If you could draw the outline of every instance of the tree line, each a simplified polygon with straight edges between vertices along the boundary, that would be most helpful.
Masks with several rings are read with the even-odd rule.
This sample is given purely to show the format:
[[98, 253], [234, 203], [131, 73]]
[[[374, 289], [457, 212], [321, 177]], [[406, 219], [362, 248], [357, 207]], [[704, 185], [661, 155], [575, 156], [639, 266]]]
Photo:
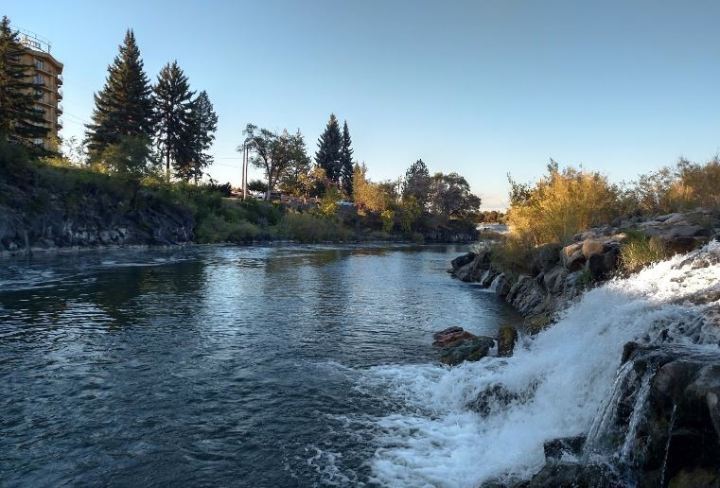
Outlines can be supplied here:
[[218, 117], [206, 91], [192, 91], [187, 77], [176, 61], [166, 64], [159, 72], [156, 83], [152, 85], [147, 77], [133, 30], [128, 30], [117, 56], [109, 67], [106, 82], [102, 89], [94, 95], [95, 105], [92, 115], [92, 123], [87, 125], [85, 141], [89, 163], [115, 173], [134, 175], [162, 172], [168, 180], [172, 177], [185, 181], [198, 181], [214, 159], [208, 152], [214, 140]]

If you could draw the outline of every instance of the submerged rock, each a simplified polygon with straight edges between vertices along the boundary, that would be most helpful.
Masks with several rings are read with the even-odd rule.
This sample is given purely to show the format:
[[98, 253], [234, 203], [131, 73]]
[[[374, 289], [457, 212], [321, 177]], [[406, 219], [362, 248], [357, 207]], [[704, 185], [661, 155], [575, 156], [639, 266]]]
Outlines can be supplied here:
[[463, 339], [455, 342], [443, 349], [440, 359], [441, 362], [448, 365], [457, 365], [465, 361], [477, 361], [487, 356], [491, 348], [494, 346], [495, 342], [492, 338], [481, 336], [476, 336]]
[[498, 337], [498, 356], [503, 357], [511, 357], [518, 337], [518, 331], [512, 326], [503, 326], [499, 328]]

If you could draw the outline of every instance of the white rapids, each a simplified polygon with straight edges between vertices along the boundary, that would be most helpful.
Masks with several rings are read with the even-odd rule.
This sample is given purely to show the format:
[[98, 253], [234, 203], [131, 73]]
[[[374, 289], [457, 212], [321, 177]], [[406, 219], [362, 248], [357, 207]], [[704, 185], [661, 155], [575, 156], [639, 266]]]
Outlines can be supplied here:
[[[529, 478], [544, 464], [543, 443], [548, 440], [587, 433], [600, 407], [611, 394], [624, 344], [630, 340], [650, 342], [663, 330], [678, 334], [678, 340], [705, 344], [717, 349], [717, 311], [720, 304], [720, 243], [713, 242], [701, 250], [654, 265], [627, 279], [616, 279], [585, 294], [564, 312], [555, 326], [517, 346], [514, 356], [508, 359], [492, 357], [452, 368], [436, 365], [383, 366], [370, 369], [362, 380], [371, 386], [382, 386], [406, 407], [396, 413], [374, 419], [377, 449], [370, 463], [374, 482], [393, 487], [476, 487], [485, 481]], [[485, 417], [467, 407], [478, 394], [496, 384], [524, 399], [492, 407]], [[695, 324], [693, 331], [687, 331], [688, 324]]]

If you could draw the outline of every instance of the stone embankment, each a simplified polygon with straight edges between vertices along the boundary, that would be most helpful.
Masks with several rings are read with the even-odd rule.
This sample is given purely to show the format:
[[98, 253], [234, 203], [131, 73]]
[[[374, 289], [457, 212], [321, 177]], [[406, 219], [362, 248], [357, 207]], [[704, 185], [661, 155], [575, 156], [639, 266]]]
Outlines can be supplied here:
[[[0, 204], [0, 255], [26, 254], [33, 251], [80, 247], [140, 245], [165, 245], [187, 243], [193, 239], [194, 220], [189, 210], [181, 206], [169, 204], [149, 196], [137, 200], [138, 205], [128, 206], [124, 199], [100, 194], [88, 194], [73, 200], [66, 195], [59, 194], [53, 196], [50, 201], [35, 205], [30, 201], [22, 201], [14, 205]], [[30, 196], [20, 195], [26, 200]]]
[[720, 215], [716, 212], [697, 210], [692, 212], [671, 214], [650, 218], [634, 218], [616, 222], [616, 225], [594, 228], [575, 236], [572, 243], [563, 246], [559, 244], [546, 244], [535, 249], [524, 273], [514, 273], [498, 268], [492, 261], [492, 250], [488, 248], [465, 254], [454, 259], [451, 263], [453, 276], [465, 282], [475, 282], [492, 290], [526, 317], [526, 326], [529, 332], [536, 332], [552, 322], [552, 316], [585, 290], [614, 276], [619, 269], [621, 248], [630, 235], [639, 233], [657, 240], [671, 253], [687, 252], [704, 244], [720, 235]]

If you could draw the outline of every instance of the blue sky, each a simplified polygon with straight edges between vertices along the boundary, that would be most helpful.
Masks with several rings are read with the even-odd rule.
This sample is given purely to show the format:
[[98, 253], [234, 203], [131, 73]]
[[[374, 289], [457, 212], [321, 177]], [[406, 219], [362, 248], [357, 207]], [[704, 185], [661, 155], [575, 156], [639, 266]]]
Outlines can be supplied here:
[[675, 161], [680, 155], [700, 162], [720, 151], [720, 44], [717, 37], [720, 1], [394, 1], [390, 0], [320, 1], [45, 1], [5, 0], [0, 13], [8, 15], [16, 27], [36, 32], [52, 41], [53, 54], [65, 64], [64, 136], [81, 135], [92, 110], [92, 94], [103, 86], [105, 74], [128, 27], [135, 30], [149, 77], [154, 80], [163, 63], [177, 59], [195, 89], [207, 89], [220, 117], [211, 175], [218, 180], [240, 182], [240, 159], [235, 150], [246, 122], [273, 129], [302, 129], [311, 153], [331, 111], [349, 123], [357, 159], [368, 164], [371, 179], [397, 178], [415, 159], [422, 158], [433, 171], [456, 171], [465, 175], [488, 209], [505, 205], [508, 171], [522, 182], [540, 177], [549, 158], [602, 171], [618, 182]]

